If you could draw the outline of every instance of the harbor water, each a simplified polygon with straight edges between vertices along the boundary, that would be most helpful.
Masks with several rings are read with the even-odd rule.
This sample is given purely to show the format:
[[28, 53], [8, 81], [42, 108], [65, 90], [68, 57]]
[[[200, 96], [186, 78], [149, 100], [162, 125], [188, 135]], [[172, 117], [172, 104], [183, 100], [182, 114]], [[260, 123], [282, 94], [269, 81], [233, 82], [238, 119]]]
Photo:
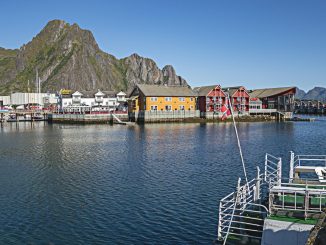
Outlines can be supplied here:
[[[152, 124], [131, 126], [117, 125], [71, 125], [49, 124], [45, 122], [3, 123], [0, 129], [0, 244], [186, 244], [211, 244], [217, 235], [218, 201], [224, 196], [235, 189], [238, 177], [242, 177], [243, 173], [233, 127], [231, 123], [191, 124]], [[264, 154], [267, 152], [283, 158], [284, 173], [288, 169], [289, 151], [293, 150], [296, 154], [326, 154], [326, 118], [320, 117], [314, 122], [273, 122], [239, 123], [238, 129], [243, 148], [249, 179], [254, 177], [257, 165], [263, 169]]]

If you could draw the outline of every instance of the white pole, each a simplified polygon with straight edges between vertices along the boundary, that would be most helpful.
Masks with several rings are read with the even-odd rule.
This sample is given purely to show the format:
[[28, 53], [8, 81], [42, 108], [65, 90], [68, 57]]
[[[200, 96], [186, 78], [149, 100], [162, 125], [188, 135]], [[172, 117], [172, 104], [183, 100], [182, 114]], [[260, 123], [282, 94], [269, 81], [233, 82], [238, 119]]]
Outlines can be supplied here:
[[289, 177], [289, 181], [291, 182], [293, 181], [294, 169], [294, 152], [292, 151], [290, 151], [290, 166]]
[[[239, 138], [236, 124], [233, 111], [233, 107], [229, 96], [229, 93], [227, 93], [228, 100], [231, 113], [233, 121], [234, 128], [237, 140], [240, 156], [243, 168], [245, 178], [246, 182], [247, 185], [248, 183], [248, 181], [246, 171], [244, 160], [242, 152], [242, 150]], [[249, 189], [249, 186], [248, 187]]]

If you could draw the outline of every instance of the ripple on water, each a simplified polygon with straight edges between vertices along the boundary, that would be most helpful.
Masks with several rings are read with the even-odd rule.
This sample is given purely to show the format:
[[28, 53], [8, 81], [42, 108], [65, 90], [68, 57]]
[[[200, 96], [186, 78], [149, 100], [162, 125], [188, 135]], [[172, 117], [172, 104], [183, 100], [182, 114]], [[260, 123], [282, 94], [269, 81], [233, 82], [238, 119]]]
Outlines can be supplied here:
[[[84, 126], [35, 124], [35, 126], [20, 124], [16, 127], [8, 125], [1, 129], [0, 154], [0, 244], [121, 244], [209, 244], [216, 236], [218, 199], [234, 190], [237, 178], [243, 174], [232, 126], [226, 123], [201, 125], [193, 124], [162, 124], [131, 127], [100, 125], [88, 125]], [[288, 159], [288, 150], [295, 150], [304, 153], [325, 154], [323, 145], [326, 133], [324, 129], [326, 121], [323, 119], [314, 123], [239, 123], [239, 131], [250, 178], [255, 174], [255, 165], [262, 164], [264, 153], [270, 152]]]

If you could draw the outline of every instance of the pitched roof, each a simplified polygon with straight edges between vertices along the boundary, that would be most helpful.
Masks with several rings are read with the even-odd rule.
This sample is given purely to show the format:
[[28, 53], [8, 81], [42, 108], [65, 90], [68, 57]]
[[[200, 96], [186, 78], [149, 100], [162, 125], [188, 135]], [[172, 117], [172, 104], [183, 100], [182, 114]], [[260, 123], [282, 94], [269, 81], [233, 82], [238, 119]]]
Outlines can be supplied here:
[[234, 93], [235, 93], [242, 87], [244, 86], [238, 86], [234, 87], [226, 87], [221, 89], [225, 92], [228, 92], [231, 97]]
[[218, 86], [219, 85], [210, 85], [208, 86], [195, 87], [193, 90], [193, 92], [198, 96], [205, 96], [212, 90]]
[[116, 95], [119, 96], [125, 96], [127, 94], [125, 93], [122, 91], [121, 91]]
[[94, 95], [99, 96], [104, 96], [105, 95], [102, 91], [98, 90], [98, 92]]
[[170, 97], [177, 96], [195, 96], [194, 92], [188, 87], [184, 86], [169, 86], [141, 84], [137, 84], [138, 89], [146, 96], [172, 96]]
[[257, 89], [250, 91], [250, 97], [264, 98], [278, 95], [289, 91], [290, 90], [295, 89], [295, 87], [285, 87], [281, 88], [271, 88], [261, 89]]
[[82, 96], [83, 94], [78, 91], [75, 92], [71, 95], [76, 96]]

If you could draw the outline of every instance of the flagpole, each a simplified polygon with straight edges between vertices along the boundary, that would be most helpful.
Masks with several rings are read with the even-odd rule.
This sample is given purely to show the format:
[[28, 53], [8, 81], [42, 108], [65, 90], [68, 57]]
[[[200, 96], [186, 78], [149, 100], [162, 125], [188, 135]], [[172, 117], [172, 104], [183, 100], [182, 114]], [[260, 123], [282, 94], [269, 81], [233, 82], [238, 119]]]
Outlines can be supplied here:
[[[230, 99], [229, 94], [228, 92], [227, 95], [227, 96], [230, 109], [232, 117], [233, 123], [234, 128], [237, 140], [237, 142], [239, 150], [241, 160], [243, 168], [245, 178], [246, 182], [247, 186], [248, 185], [248, 181], [246, 171], [244, 160], [242, 152], [242, 150], [239, 138], [236, 124], [234, 116], [233, 107], [233, 106]], [[249, 189], [249, 186], [248, 187]]]

